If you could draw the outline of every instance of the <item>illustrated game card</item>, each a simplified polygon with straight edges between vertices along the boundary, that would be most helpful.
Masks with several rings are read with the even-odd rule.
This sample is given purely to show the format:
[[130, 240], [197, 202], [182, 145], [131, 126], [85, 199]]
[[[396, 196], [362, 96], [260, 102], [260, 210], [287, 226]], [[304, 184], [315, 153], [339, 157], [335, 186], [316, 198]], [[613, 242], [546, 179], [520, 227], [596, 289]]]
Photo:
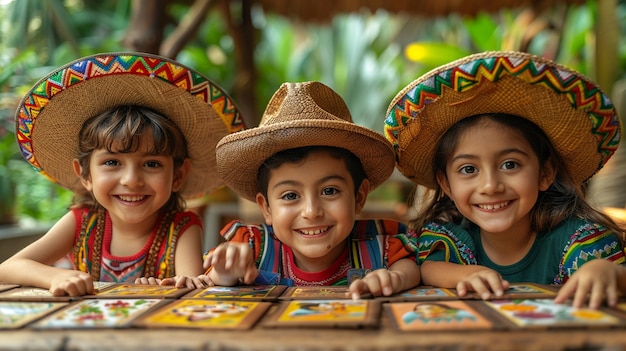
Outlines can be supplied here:
[[259, 285], [257, 286], [236, 286], [230, 287], [216, 286], [193, 290], [182, 297], [182, 299], [224, 299], [247, 300], [276, 301], [286, 288], [286, 286], [274, 285]]
[[48, 289], [29, 287], [18, 287], [8, 290], [0, 292], [0, 301], [13, 301], [36, 302], [42, 301], [45, 302], [68, 302], [72, 300], [78, 298], [73, 298], [69, 296], [53, 296]]
[[170, 303], [147, 315], [135, 321], [133, 325], [154, 328], [169, 328], [173, 327], [182, 328], [215, 329], [222, 329], [243, 330], [251, 328], [263, 315], [271, 305], [272, 302], [232, 300], [181, 299]]
[[[558, 288], [554, 286], [531, 283], [514, 283], [503, 293], [505, 294], [497, 299], [523, 299], [546, 298], [552, 298], [556, 296]], [[479, 295], [475, 293], [470, 293], [460, 299], [481, 299]]]
[[510, 299], [506, 300], [500, 300], [484, 301], [483, 303], [518, 327], [550, 328], [567, 327], [606, 327], [622, 325], [623, 324], [619, 318], [601, 309], [596, 310], [584, 308], [575, 308], [568, 304], [556, 304], [550, 299]]
[[300, 300], [284, 301], [279, 304], [278, 308], [263, 325], [269, 327], [329, 327], [333, 328], [342, 327], [352, 328], [363, 327], [377, 327], [379, 322], [380, 310], [380, 302], [373, 300], [360, 300], [337, 299], [333, 300]]
[[95, 295], [86, 295], [85, 298], [112, 299], [121, 298], [169, 298], [171, 299], [178, 298], [192, 290], [188, 288], [177, 288], [173, 286], [169, 286], [142, 284], [115, 284], [107, 288], [100, 290]]
[[[287, 288], [280, 298], [282, 300], [299, 300], [314, 299], [312, 300], [325, 299], [331, 300], [334, 299], [351, 299], [351, 295], [347, 286], [305, 286], [301, 287], [291, 287]], [[360, 297], [363, 298], [372, 298], [371, 294], [365, 294]]]
[[0, 329], [15, 329], [26, 325], [62, 307], [67, 306], [68, 303], [64, 302], [29, 302], [7, 301], [0, 301]]
[[124, 327], [133, 319], [164, 301], [163, 299], [137, 299], [130, 298], [126, 299], [87, 299], [74, 303], [63, 309], [54, 313], [38, 322], [33, 324], [33, 328], [42, 329], [78, 329], [111, 328]]
[[490, 329], [494, 328], [494, 324], [488, 319], [479, 313], [472, 305], [476, 303], [475, 301], [456, 301], [429, 301], [407, 302], [392, 302], [384, 305], [385, 311], [389, 316], [396, 328], [402, 331], [423, 331], [452, 330], [463, 330]]
[[410, 301], [453, 300], [459, 299], [458, 298], [454, 290], [450, 289], [424, 286], [420, 286], [386, 297], [382, 296], [375, 299], [394, 302]]

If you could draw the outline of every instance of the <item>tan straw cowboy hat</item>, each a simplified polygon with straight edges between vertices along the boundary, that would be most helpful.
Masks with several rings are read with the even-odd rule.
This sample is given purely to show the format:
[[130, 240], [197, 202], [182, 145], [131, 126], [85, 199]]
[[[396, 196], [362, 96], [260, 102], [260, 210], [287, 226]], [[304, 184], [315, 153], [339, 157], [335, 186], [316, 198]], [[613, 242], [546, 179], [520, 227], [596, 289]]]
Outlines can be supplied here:
[[520, 52], [486, 52], [468, 56], [435, 69], [412, 82], [398, 93], [389, 105], [385, 122], [385, 136], [393, 144], [396, 155], [398, 169], [407, 177], [416, 183], [432, 188], [436, 187], [432, 166], [435, 150], [442, 135], [454, 124], [464, 118], [479, 114], [502, 113], [520, 116], [533, 122], [543, 130], [564, 159], [573, 178], [578, 184], [582, 184], [600, 170], [617, 149], [621, 134], [620, 120], [612, 103], [599, 87], [579, 73], [542, 57]]
[[264, 161], [277, 152], [288, 149], [309, 146], [332, 146], [347, 149], [360, 159], [367, 177], [373, 189], [384, 182], [392, 173], [395, 165], [392, 147], [381, 134], [353, 123], [351, 115], [343, 99], [329, 87], [319, 82], [283, 83], [270, 100], [258, 127], [245, 130], [225, 136], [217, 145], [217, 169], [225, 184], [244, 198], [254, 201], [256, 195], [260, 189], [257, 182], [257, 172]]
[[192, 167], [190, 174], [181, 191], [182, 195], [188, 198], [207, 194], [224, 184], [215, 171], [216, 163], [213, 150], [220, 138], [245, 127], [236, 105], [220, 87], [197, 72], [174, 61], [160, 56], [140, 53], [104, 53], [78, 59], [55, 70], [35, 84], [22, 100], [16, 112], [16, 129], [19, 146], [23, 157], [41, 173], [69, 190], [77, 190], [81, 185], [72, 168], [72, 160], [77, 157], [78, 133], [86, 120], [108, 109], [122, 105], [137, 105], [151, 108], [174, 121], [183, 133], [187, 141]]

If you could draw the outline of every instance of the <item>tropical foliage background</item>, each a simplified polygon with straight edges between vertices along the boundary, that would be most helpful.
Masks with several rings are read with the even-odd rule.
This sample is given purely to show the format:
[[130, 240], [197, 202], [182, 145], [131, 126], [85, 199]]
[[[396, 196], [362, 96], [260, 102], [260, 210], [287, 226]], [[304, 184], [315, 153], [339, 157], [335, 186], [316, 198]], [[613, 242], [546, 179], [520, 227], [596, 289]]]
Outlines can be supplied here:
[[[257, 115], [248, 116], [248, 121], [258, 121], [265, 104], [283, 81], [319, 80], [331, 86], [344, 97], [357, 123], [382, 131], [384, 115], [388, 103], [398, 90], [430, 69], [471, 53], [488, 50], [522, 50], [552, 58], [585, 74], [610, 91], [614, 83], [623, 77], [626, 65], [626, 0], [590, 0], [581, 4], [553, 6], [538, 14], [524, 7], [505, 9], [490, 13], [482, 12], [470, 17], [457, 14], [435, 17], [395, 14], [380, 10], [337, 15], [326, 23], [308, 23], [255, 9], [251, 12], [256, 38], [253, 61], [259, 74], [254, 86]], [[16, 218], [40, 221], [54, 221], [64, 213], [71, 199], [71, 194], [46, 180], [30, 168], [17, 153], [13, 131], [14, 111], [22, 95], [39, 79], [56, 67], [83, 56], [100, 52], [126, 51], [123, 41], [131, 20], [133, 0], [4, 0], [0, 9], [0, 208], [13, 206], [8, 202], [14, 192], [17, 196]], [[210, 9], [193, 37], [174, 58], [198, 70], [229, 91], [236, 83], [235, 44], [222, 11]], [[183, 1], [167, 7], [167, 14], [171, 21], [164, 29], [164, 35], [171, 33], [189, 10], [191, 3]], [[597, 67], [604, 67], [610, 74], [600, 75]], [[598, 64], [607, 57], [608, 63]]]

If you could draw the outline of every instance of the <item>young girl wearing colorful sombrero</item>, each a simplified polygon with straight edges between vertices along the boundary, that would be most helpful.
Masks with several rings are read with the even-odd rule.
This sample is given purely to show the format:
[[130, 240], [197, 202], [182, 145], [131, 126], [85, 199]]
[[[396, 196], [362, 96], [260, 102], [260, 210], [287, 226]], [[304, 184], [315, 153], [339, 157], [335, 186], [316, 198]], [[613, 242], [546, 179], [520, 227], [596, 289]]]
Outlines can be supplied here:
[[625, 262], [623, 231], [609, 218], [585, 202], [582, 185], [602, 167], [617, 148], [620, 137], [620, 121], [613, 106], [600, 88], [577, 72], [540, 57], [518, 52], [487, 52], [467, 57], [433, 70], [411, 83], [396, 95], [389, 107], [385, 125], [385, 134], [394, 146], [399, 170], [411, 180], [432, 190], [422, 204], [417, 204], [421, 212], [409, 225], [418, 232], [419, 257], [424, 284], [457, 289], [461, 296], [472, 290], [484, 298], [499, 297], [512, 281], [563, 285], [554, 302], [562, 303], [572, 296], [574, 306], [582, 306], [588, 298], [590, 307], [598, 307], [604, 299], [611, 305], [616, 303], [619, 290], [626, 293], [626, 271], [620, 264]]
[[326, 85], [318, 82], [284, 83], [272, 97], [258, 127], [231, 134], [221, 139], [216, 148], [218, 172], [226, 184], [244, 198], [257, 203], [265, 219], [265, 225], [246, 225], [236, 220], [220, 231], [226, 242], [211, 250], [205, 260], [209, 278], [217, 285], [250, 284], [254, 282], [300, 286], [346, 285], [354, 279], [350, 289], [356, 299], [362, 294], [387, 295], [419, 285], [419, 268], [416, 263], [415, 238], [408, 236], [404, 225], [391, 220], [356, 220], [362, 210], [369, 191], [384, 182], [391, 174], [395, 166], [392, 147], [379, 133], [355, 124], [342, 98]]
[[[243, 127], [239, 114], [230, 98], [214, 83], [179, 63], [159, 56], [131, 53], [98, 54], [80, 59], [59, 68], [37, 83], [24, 97], [17, 111], [16, 122], [17, 138], [23, 157], [46, 177], [75, 192], [75, 200], [70, 210], [42, 237], [0, 265], [0, 281], [49, 289], [53, 295], [81, 295], [94, 293], [94, 281], [156, 283], [173, 276], [176, 286], [199, 287], [205, 284], [198, 276], [202, 274], [202, 225], [198, 215], [184, 210], [184, 199], [210, 192], [222, 184], [215, 172], [214, 147], [220, 138]], [[73, 270], [56, 267], [54, 263], [67, 256], [72, 263]]]

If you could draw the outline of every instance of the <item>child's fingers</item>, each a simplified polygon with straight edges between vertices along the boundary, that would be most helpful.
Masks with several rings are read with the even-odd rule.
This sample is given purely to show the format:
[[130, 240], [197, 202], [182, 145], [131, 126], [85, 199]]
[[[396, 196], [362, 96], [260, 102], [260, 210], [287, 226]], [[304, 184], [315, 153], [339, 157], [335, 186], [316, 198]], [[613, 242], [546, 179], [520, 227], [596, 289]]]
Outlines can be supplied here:
[[481, 299], [486, 300], [491, 297], [491, 291], [489, 286], [487, 282], [480, 277], [474, 275], [474, 277], [466, 281], [466, 285], [465, 285], [468, 290], [472, 290], [479, 295]]
[[[380, 269], [382, 270], [377, 270], [373, 272], [374, 276], [377, 278], [379, 287], [379, 294], [386, 296], [390, 296], [393, 292], [393, 282], [391, 273], [387, 270]], [[376, 296], [380, 296], [377, 293]]]
[[213, 285], [215, 285], [213, 281], [210, 279], [208, 275], [204, 275], [204, 274], [197, 277], [205, 287], [215, 286]]
[[256, 279], [258, 275], [258, 270], [254, 264], [252, 266], [245, 270], [244, 276], [243, 279], [245, 284], [249, 285], [253, 284]]
[[[600, 284], [595, 284], [595, 285], [591, 287], [591, 291], [589, 295], [588, 294], [589, 300], [589, 308], [594, 309], [596, 309], [600, 307], [605, 298], [605, 291], [606, 293], [605, 287]], [[584, 303], [583, 301], [583, 305], [584, 307]]]
[[357, 279], [352, 282], [349, 287], [349, 291], [353, 300], [359, 300], [361, 296], [361, 293], [369, 292], [369, 288], [367, 284], [362, 280], [364, 279]]
[[576, 308], [580, 308], [584, 306], [586, 301], [588, 298], [592, 288], [588, 283], [581, 282], [579, 281], [576, 288], [572, 302], [572, 306]]
[[610, 280], [605, 290], [606, 294], [607, 304], [612, 307], [616, 306], [617, 303], [619, 298], [619, 290], [617, 286], [617, 281], [613, 280]]
[[497, 275], [489, 275], [487, 278], [487, 282], [488, 288], [490, 292], [493, 292], [494, 296], [499, 297], [503, 295], [504, 293], [504, 288], [502, 283], [503, 281], [500, 275], [499, 274]]
[[463, 297], [467, 294], [468, 290], [468, 286], [467, 282], [463, 281], [459, 281], [461, 282], [457, 283], [456, 290], [457, 294], [461, 297]]
[[575, 278], [570, 278], [565, 284], [560, 287], [558, 291], [556, 296], [553, 301], [557, 304], [561, 304], [565, 302], [575, 293], [576, 289], [576, 282]]
[[235, 266], [240, 267], [240, 263], [238, 263], [238, 260], [240, 256], [239, 253], [240, 249], [239, 245], [229, 245], [229, 243], [225, 243], [221, 245], [225, 251], [225, 259], [224, 268], [227, 269], [231, 269], [235, 267]]
[[204, 269], [208, 269], [212, 264], [211, 265], [213, 258], [213, 252], [208, 252], [206, 256], [203, 263], [203, 267]]

